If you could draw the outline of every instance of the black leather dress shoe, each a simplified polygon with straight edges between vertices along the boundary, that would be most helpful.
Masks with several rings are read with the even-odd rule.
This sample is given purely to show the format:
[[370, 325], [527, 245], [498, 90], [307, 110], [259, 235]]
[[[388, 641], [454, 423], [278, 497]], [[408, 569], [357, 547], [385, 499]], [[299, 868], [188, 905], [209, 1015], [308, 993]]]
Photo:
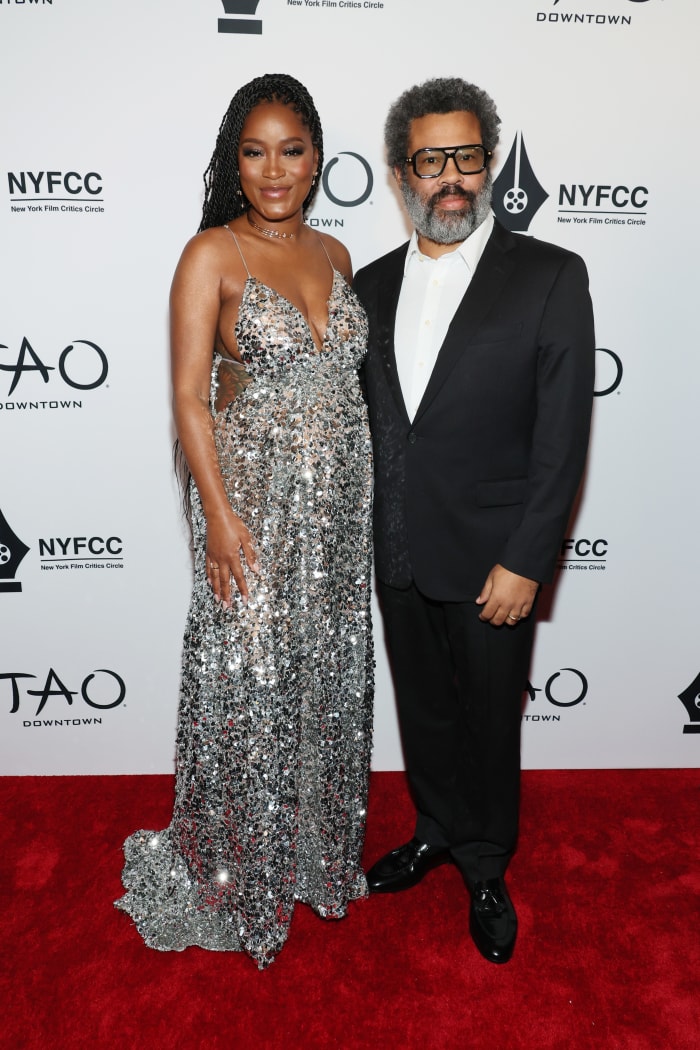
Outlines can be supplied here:
[[517, 934], [517, 919], [514, 907], [507, 891], [503, 878], [495, 878], [476, 883], [471, 889], [470, 933], [477, 948], [486, 959], [494, 963], [507, 963], [512, 956]]
[[414, 837], [410, 842], [392, 851], [379, 860], [367, 873], [368, 886], [371, 893], [396, 892], [410, 888], [420, 882], [429, 871], [451, 859], [447, 849], [422, 843]]

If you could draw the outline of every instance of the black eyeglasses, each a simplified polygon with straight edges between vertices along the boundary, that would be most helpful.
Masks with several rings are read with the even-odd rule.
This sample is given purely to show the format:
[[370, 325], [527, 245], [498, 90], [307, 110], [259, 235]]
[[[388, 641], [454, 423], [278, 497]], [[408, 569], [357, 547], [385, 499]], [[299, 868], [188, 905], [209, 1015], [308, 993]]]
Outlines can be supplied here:
[[484, 170], [488, 161], [492, 156], [492, 151], [487, 151], [480, 143], [455, 147], [431, 148], [418, 149], [411, 157], [405, 158], [405, 163], [411, 165], [416, 176], [423, 179], [439, 177], [444, 172], [448, 159], [452, 158], [459, 173], [464, 175], [477, 174]]

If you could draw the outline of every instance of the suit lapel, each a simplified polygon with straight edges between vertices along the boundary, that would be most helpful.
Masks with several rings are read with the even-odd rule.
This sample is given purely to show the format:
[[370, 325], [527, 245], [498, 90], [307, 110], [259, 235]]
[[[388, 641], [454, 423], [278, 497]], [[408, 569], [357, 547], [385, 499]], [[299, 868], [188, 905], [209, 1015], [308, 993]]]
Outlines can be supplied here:
[[376, 345], [388, 383], [398, 408], [408, 424], [409, 420], [399, 380], [395, 352], [395, 325], [396, 313], [404, 272], [407, 245], [403, 245], [388, 258], [384, 274], [377, 289], [377, 322]]
[[509, 233], [496, 223], [465, 294], [457, 309], [449, 327], [424, 394], [417, 411], [414, 422], [419, 420], [444, 384], [457, 362], [467, 349], [484, 318], [495, 304], [512, 272], [515, 263], [511, 250], [515, 242]]

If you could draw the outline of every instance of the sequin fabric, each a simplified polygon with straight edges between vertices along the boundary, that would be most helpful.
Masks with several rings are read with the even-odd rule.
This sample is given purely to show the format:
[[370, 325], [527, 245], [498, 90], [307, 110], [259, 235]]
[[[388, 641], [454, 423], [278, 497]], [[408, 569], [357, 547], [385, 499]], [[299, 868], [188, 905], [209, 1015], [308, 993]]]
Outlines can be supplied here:
[[323, 918], [342, 918], [349, 902], [368, 893], [361, 865], [370, 754], [373, 671], [370, 613], [371, 445], [357, 373], [365, 351], [367, 328], [363, 310], [340, 274], [334, 272], [326, 336], [319, 351], [304, 317], [291, 303], [251, 276], [245, 285], [236, 330], [239, 349], [252, 382], [219, 413], [214, 408], [223, 360], [216, 354], [212, 375], [212, 407], [216, 448], [229, 500], [254, 535], [261, 573], [246, 573], [250, 594], [247, 608], [239, 600], [229, 612], [215, 603], [205, 577], [205, 524], [196, 488], [192, 489], [196, 577], [185, 633], [176, 755], [176, 798], [171, 825], [165, 831], [138, 831], [125, 842], [124, 895], [116, 905], [130, 915], [149, 947], [179, 951], [192, 944], [214, 950], [244, 950], [263, 968], [271, 962], [284, 943], [296, 900], [307, 903]]

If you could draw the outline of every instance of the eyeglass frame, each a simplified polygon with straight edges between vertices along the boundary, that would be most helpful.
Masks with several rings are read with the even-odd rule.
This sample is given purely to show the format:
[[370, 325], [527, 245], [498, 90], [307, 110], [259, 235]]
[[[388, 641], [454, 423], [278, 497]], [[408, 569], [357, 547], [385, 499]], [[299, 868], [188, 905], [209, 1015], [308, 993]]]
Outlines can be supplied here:
[[[493, 151], [488, 150], [480, 143], [458, 145], [454, 147], [426, 147], [416, 150], [411, 157], [404, 158], [404, 163], [411, 166], [416, 177], [420, 179], [429, 179], [441, 177], [446, 169], [448, 161], [452, 159], [456, 169], [460, 175], [476, 175], [484, 171], [493, 155]], [[480, 148], [484, 155], [484, 163], [478, 170], [466, 173], [460, 171], [456, 161], [456, 155], [460, 150]], [[443, 166], [440, 171], [433, 174], [419, 174], [416, 169], [416, 157], [421, 153], [427, 153], [441, 151], [445, 157]]]

